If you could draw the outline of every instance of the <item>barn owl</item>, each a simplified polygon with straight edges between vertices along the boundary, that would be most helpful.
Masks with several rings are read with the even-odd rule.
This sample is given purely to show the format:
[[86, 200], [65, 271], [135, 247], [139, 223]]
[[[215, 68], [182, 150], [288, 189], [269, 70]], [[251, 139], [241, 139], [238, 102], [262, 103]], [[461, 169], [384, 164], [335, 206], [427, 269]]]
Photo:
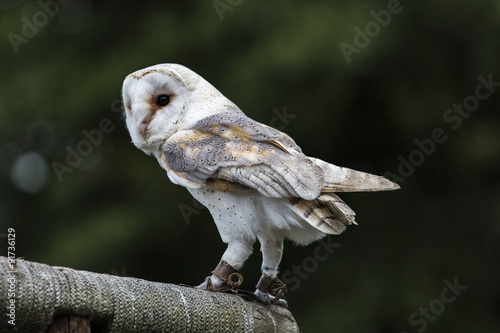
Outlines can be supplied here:
[[334, 193], [346, 191], [382, 191], [399, 189], [398, 185], [382, 177], [334, 165], [316, 158], [306, 156], [298, 145], [286, 134], [249, 118], [239, 108], [199, 75], [184, 66], [176, 64], [160, 64], [134, 72], [126, 77], [123, 84], [123, 100], [127, 127], [134, 145], [149, 155], [154, 155], [173, 183], [186, 187], [190, 194], [210, 211], [223, 242], [227, 244], [227, 249], [211, 275], [198, 287], [215, 291], [236, 290], [242, 282], [241, 268], [251, 253], [254, 242], [259, 239], [262, 255], [261, 277], [256, 287], [255, 295], [263, 302], [281, 304], [285, 286], [278, 278], [278, 267], [282, 257], [284, 238], [305, 246], [329, 234], [338, 235], [349, 225], [356, 224], [354, 211]]

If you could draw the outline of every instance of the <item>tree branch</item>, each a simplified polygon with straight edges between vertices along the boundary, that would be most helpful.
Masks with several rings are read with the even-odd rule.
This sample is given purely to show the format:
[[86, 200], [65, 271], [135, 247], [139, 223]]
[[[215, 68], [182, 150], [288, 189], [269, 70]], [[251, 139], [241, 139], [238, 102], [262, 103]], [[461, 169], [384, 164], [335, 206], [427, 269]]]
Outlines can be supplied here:
[[52, 266], [23, 260], [16, 260], [12, 263], [5, 257], [0, 257], [0, 308], [7, 314], [1, 316], [0, 332], [45, 332], [56, 317], [70, 315], [88, 317], [93, 327], [100, 327], [103, 332], [278, 332], [300, 332], [293, 316], [287, 309], [277, 306], [266, 306], [253, 302], [248, 302], [235, 295], [205, 291], [171, 284], [147, 281], [135, 278], [115, 276]]

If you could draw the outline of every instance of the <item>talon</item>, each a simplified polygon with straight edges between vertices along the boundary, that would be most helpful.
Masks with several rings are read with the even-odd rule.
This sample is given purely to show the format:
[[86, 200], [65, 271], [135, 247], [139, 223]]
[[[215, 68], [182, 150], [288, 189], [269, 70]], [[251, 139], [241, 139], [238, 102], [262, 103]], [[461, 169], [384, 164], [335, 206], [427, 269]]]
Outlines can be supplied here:
[[204, 282], [197, 286], [196, 287], [196, 288], [204, 290], [215, 291], [215, 292], [224, 291], [231, 289], [229, 286], [227, 281], [224, 281], [216, 276], [212, 275], [207, 277]]
[[255, 293], [263, 302], [270, 304], [278, 305], [282, 306], [287, 307], [286, 301], [282, 298], [287, 291], [286, 285], [282, 281], [277, 278], [272, 278], [263, 273], [256, 287], [257, 289]]
[[262, 290], [257, 289], [254, 293], [260, 300], [263, 303], [269, 305], [271, 304], [271, 300], [268, 293], [266, 292], [260, 291]]
[[208, 281], [210, 277], [206, 277], [204, 281], [200, 284], [196, 286], [193, 287], [195, 288], [204, 290], [208, 290], [208, 286], [209, 282]]
[[205, 281], [197, 287], [199, 288], [212, 291], [221, 292], [231, 291], [236, 293], [238, 288], [243, 283], [243, 277], [241, 273], [225, 261], [221, 261], [218, 265], [212, 272], [212, 276], [207, 277]]

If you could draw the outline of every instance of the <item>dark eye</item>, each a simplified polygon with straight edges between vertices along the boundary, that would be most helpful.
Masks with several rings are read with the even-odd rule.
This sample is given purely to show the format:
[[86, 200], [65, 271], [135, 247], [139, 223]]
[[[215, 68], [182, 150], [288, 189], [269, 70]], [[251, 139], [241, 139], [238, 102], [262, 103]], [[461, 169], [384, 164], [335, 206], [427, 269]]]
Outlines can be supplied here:
[[167, 95], [160, 95], [157, 100], [157, 104], [161, 106], [166, 106], [170, 101], [170, 97]]

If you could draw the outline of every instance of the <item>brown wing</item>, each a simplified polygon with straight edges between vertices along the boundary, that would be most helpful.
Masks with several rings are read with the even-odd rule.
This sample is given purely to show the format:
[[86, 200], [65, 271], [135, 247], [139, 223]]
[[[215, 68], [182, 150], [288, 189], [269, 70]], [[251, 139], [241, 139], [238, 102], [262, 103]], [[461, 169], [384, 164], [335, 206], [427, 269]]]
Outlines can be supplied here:
[[209, 180], [223, 180], [242, 185], [257, 190], [268, 197], [297, 197], [305, 199], [314, 199], [319, 195], [323, 186], [323, 170], [304, 154], [290, 137], [272, 128], [251, 120], [242, 113], [221, 113], [201, 120], [189, 130], [181, 131], [170, 137], [163, 146], [161, 160], [162, 164], [192, 184], [204, 185]]

